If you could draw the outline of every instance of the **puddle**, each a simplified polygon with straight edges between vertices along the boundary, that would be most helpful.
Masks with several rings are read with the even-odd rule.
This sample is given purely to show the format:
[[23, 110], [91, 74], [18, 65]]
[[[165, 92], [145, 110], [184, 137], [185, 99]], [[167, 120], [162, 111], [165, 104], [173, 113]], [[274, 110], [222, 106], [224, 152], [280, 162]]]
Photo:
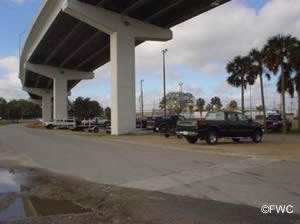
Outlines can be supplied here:
[[0, 169], [0, 194], [12, 192], [20, 192], [20, 185], [16, 183], [15, 179], [15, 175], [11, 172], [8, 170], [4, 169]]
[[75, 204], [71, 201], [65, 200], [58, 200], [41, 198], [33, 196], [29, 197], [22, 195], [22, 189], [27, 189], [17, 182], [16, 179], [15, 174], [8, 170], [0, 169], [0, 221], [11, 221], [23, 219], [27, 217], [48, 216], [54, 215], [71, 214], [86, 213], [90, 211]]

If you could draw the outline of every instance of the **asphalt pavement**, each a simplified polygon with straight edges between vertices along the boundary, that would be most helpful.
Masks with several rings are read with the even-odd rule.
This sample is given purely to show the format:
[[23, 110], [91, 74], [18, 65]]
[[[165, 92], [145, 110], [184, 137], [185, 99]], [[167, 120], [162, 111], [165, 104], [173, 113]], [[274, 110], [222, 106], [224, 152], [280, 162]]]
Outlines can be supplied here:
[[299, 162], [276, 159], [248, 156], [230, 155], [189, 150], [177, 150], [165, 145], [155, 145], [135, 144], [117, 141], [113, 139], [81, 136], [61, 131], [52, 131], [26, 128], [20, 125], [0, 126], [0, 155], [2, 160], [9, 159], [16, 159], [29, 166], [34, 166], [48, 169], [62, 174], [76, 176], [95, 182], [115, 185], [187, 196], [195, 198], [212, 200], [239, 205], [247, 205], [257, 207], [259, 213], [261, 205], [292, 205], [295, 213], [300, 214], [300, 181], [299, 174], [300, 166]]

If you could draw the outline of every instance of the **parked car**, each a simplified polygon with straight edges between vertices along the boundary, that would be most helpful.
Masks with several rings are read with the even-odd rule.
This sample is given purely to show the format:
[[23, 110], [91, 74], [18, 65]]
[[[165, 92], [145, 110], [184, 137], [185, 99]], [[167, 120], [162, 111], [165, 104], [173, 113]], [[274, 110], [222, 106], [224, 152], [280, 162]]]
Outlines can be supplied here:
[[137, 118], [136, 121], [136, 128], [140, 128], [139, 129], [141, 128], [143, 129], [147, 128], [147, 123], [148, 119], [151, 119], [146, 117], [145, 117], [143, 118]]
[[[266, 120], [266, 124], [268, 132], [269, 131], [281, 131], [283, 127], [283, 120], [281, 115], [279, 114], [272, 114], [274, 115], [269, 115]], [[290, 130], [292, 126], [292, 122], [289, 120], [287, 120], [287, 129]]]
[[163, 117], [159, 116], [154, 116], [156, 117], [153, 117], [147, 120], [146, 128], [147, 130], [151, 130], [155, 131], [155, 126], [156, 126], [155, 124]]
[[81, 125], [87, 127], [92, 127], [96, 126], [101, 129], [106, 129], [110, 128], [110, 120], [105, 119], [100, 117], [95, 117], [95, 118], [87, 120], [83, 120], [81, 121]]
[[189, 143], [194, 144], [199, 140], [197, 139], [205, 140], [209, 144], [217, 144], [219, 138], [223, 138], [227, 137], [231, 138], [235, 142], [239, 142], [241, 138], [251, 138], [253, 142], [258, 143], [262, 141], [264, 132], [262, 125], [253, 121], [241, 113], [237, 112], [208, 112], [204, 120], [194, 120], [196, 119], [182, 120], [178, 121], [177, 125], [176, 134], [181, 135], [186, 138]]
[[45, 122], [44, 125], [46, 128], [51, 129], [55, 128], [62, 129], [70, 129], [76, 127], [76, 123], [75, 119], [68, 119], [66, 120], [54, 120], [50, 122]]
[[179, 115], [169, 115], [171, 116], [160, 117], [154, 118], [152, 124], [150, 125], [149, 126], [150, 122], [147, 122], [147, 128], [150, 127], [156, 132], [164, 133], [168, 133], [175, 132], [177, 123], [177, 121], [181, 120], [185, 120], [185, 118], [183, 116]]

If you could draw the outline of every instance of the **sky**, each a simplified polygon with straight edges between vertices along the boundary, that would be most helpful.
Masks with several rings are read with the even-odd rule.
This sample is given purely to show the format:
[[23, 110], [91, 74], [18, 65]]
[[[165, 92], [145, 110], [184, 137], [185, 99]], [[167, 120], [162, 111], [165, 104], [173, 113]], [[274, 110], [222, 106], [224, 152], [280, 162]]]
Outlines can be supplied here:
[[[240, 102], [240, 90], [229, 86], [226, 82], [228, 75], [225, 69], [228, 62], [237, 55], [245, 55], [254, 47], [261, 48], [268, 38], [279, 33], [291, 34], [300, 39], [300, 0], [232, 0], [232, 1], [181, 24], [173, 28], [174, 36], [173, 40], [166, 42], [146, 42], [136, 48], [136, 79], [137, 109], [139, 104], [140, 80], [144, 79], [144, 95], [145, 109], [150, 110], [157, 106], [162, 96], [162, 56], [161, 51], [167, 48], [168, 52], [166, 56], [167, 91], [180, 91], [179, 83], [183, 83], [183, 91], [192, 93], [195, 98], [204, 97], [207, 102], [214, 96], [220, 96], [225, 106], [231, 99]], [[40, 0], [0, 0], [0, 27], [2, 31], [0, 37], [0, 96], [9, 100], [13, 98], [28, 98], [27, 94], [22, 91], [21, 84], [18, 78], [19, 48], [25, 36], [40, 5]], [[104, 106], [109, 106], [111, 93], [110, 65], [108, 64], [95, 71], [97, 77], [93, 80], [83, 81], [72, 90], [72, 99], [79, 96], [88, 97], [97, 100]], [[266, 100], [269, 109], [278, 106], [280, 98], [275, 90], [275, 83], [278, 77], [272, 77], [271, 81], [266, 83]], [[246, 91], [246, 106], [260, 105], [260, 97], [259, 82]], [[287, 110], [293, 110], [296, 106], [296, 99], [292, 100], [288, 99]], [[250, 102], [250, 91], [252, 96]]]

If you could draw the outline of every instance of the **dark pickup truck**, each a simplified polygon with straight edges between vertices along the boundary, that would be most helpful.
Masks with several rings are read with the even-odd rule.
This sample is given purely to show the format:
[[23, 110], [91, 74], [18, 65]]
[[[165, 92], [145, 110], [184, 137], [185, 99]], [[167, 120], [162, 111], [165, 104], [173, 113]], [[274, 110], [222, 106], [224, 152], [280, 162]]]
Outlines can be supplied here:
[[209, 144], [217, 144], [219, 138], [225, 138], [229, 137], [235, 142], [239, 142], [241, 138], [251, 138], [256, 144], [262, 141], [264, 131], [262, 125], [258, 123], [254, 122], [241, 113], [235, 112], [208, 112], [204, 120], [188, 120], [178, 121], [176, 130], [176, 134], [185, 137], [189, 143], [194, 144], [199, 140], [197, 139], [205, 140]]
[[156, 117], [151, 120], [148, 120], [147, 123], [147, 129], [151, 129], [155, 132], [166, 133], [174, 132], [176, 128], [176, 125], [179, 120], [185, 120], [185, 118], [183, 116], [179, 115], [169, 115], [171, 116]]

